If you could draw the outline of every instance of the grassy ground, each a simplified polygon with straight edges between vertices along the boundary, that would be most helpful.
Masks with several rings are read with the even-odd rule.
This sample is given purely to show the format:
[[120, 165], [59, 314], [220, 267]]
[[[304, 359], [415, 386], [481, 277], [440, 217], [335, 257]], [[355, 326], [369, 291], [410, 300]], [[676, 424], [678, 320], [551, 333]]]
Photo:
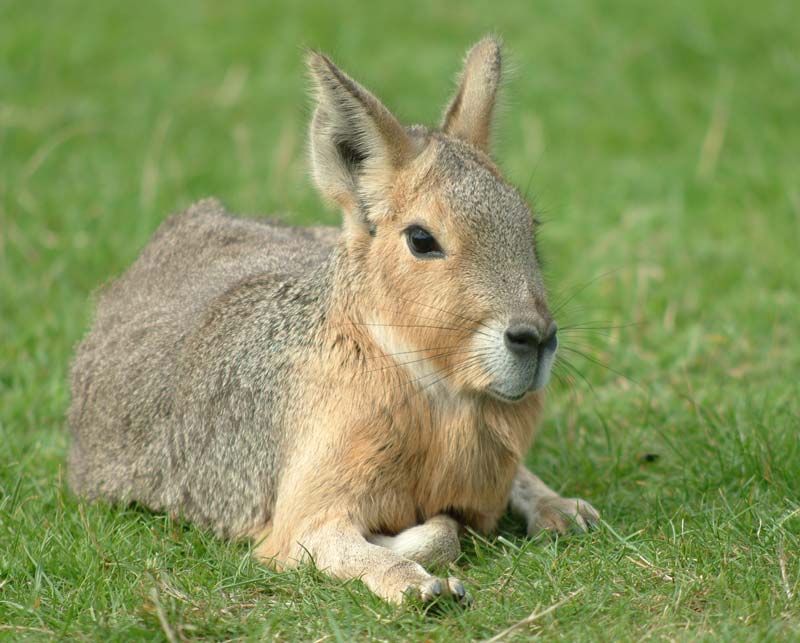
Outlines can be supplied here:
[[[508, 0], [489, 9], [470, 2], [407, 2], [381, 7], [344, 0], [311, 8], [286, 0], [259, 3], [0, 1], [0, 639], [93, 641], [234, 640], [481, 640], [532, 613], [566, 601], [507, 638], [522, 641], [534, 634], [557, 640], [800, 639], [800, 346], [798, 342], [800, 311], [800, 60], [797, 53], [798, 4], [766, 1], [753, 6], [720, 1], [659, 3]], [[528, 463], [562, 492], [583, 495], [603, 511], [605, 522], [590, 536], [527, 541], [511, 519], [488, 541], [468, 534], [458, 570], [477, 600], [473, 610], [426, 614], [382, 604], [357, 583], [337, 584], [309, 568], [277, 575], [250, 562], [247, 545], [221, 543], [199, 530], [139, 510], [80, 505], [63, 484], [69, 354], [90, 319], [90, 291], [129, 264], [163, 216], [204, 195], [217, 194], [235, 212], [285, 211], [293, 222], [338, 220], [320, 205], [305, 175], [304, 130], [308, 113], [301, 45], [320, 46], [382, 96], [407, 121], [435, 122], [465, 47], [490, 28], [505, 36], [514, 65], [496, 154], [509, 177], [532, 194], [546, 224], [541, 235], [549, 280], [556, 297], [575, 296], [559, 318], [595, 326], [624, 326], [572, 336], [571, 345], [635, 381], [564, 351], [587, 379], [553, 390], [548, 414]]]

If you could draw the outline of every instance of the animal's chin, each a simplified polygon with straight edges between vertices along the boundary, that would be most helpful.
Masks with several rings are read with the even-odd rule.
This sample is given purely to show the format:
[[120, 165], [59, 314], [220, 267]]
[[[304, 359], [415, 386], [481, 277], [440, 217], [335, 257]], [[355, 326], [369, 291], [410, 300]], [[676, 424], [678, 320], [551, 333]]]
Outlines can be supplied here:
[[542, 377], [537, 375], [528, 387], [520, 392], [504, 392], [494, 387], [490, 387], [486, 390], [489, 395], [503, 402], [512, 403], [520, 401], [529, 395], [545, 387], [549, 379], [549, 376]]
[[517, 402], [521, 400], [535, 389], [529, 389], [519, 394], [512, 395], [504, 393], [492, 388], [487, 389], [487, 391], [490, 396], [503, 402], [512, 403]]

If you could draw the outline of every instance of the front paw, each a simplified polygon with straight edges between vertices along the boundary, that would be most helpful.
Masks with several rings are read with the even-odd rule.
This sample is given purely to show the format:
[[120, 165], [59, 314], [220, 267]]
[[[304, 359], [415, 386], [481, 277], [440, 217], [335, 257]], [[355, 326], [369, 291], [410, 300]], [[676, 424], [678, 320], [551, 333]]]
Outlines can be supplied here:
[[441, 600], [450, 600], [461, 606], [468, 607], [472, 605], [472, 599], [465, 589], [461, 581], [455, 577], [443, 578], [434, 577], [420, 584], [412, 584], [406, 587], [403, 593], [403, 602], [421, 602], [423, 605]]
[[537, 505], [536, 510], [528, 521], [528, 537], [533, 536], [543, 531], [547, 531], [552, 533], [565, 534], [574, 530], [585, 532], [596, 525], [600, 518], [599, 512], [590, 504], [582, 499], [555, 496], [548, 498], [543, 498]]
[[452, 601], [463, 606], [468, 606], [472, 604], [472, 600], [466, 591], [461, 581], [454, 577], [442, 578], [431, 575], [421, 566], [411, 561], [404, 561], [393, 566], [382, 575], [375, 578], [371, 584], [367, 579], [367, 584], [373, 591], [386, 600], [393, 603], [416, 603], [424, 605], [440, 601]]

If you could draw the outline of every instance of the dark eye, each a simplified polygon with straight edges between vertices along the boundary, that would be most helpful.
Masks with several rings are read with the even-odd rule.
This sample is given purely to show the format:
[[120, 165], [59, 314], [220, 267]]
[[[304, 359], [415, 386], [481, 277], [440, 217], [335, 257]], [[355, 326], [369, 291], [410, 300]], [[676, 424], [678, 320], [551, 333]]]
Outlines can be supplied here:
[[405, 232], [407, 241], [409, 248], [414, 255], [421, 258], [442, 258], [444, 254], [439, 244], [430, 232], [419, 226], [410, 226]]

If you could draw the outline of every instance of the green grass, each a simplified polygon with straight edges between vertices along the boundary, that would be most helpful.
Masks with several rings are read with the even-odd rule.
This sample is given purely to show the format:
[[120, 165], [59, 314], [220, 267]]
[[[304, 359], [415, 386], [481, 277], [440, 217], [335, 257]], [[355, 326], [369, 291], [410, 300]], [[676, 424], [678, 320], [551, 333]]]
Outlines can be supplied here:
[[[0, 2], [0, 640], [164, 641], [169, 631], [179, 640], [480, 640], [571, 595], [568, 601], [507, 639], [588, 640], [800, 640], [800, 117], [800, 59], [796, 51], [800, 6], [791, 0], [750, 5], [723, 1], [658, 3], [509, 0], [487, 8], [471, 2], [405, 2], [383, 7], [347, 0], [302, 8], [296, 2]], [[336, 222], [339, 215], [322, 207], [305, 175], [304, 138], [309, 109], [301, 46], [320, 46], [380, 95], [406, 121], [436, 122], [465, 47], [489, 29], [505, 36], [513, 67], [498, 130], [497, 158], [508, 177], [530, 193], [546, 222], [540, 241], [555, 298], [574, 296], [559, 321], [624, 327], [572, 336], [571, 344], [636, 382], [565, 351], [589, 382], [554, 389], [529, 465], [563, 493], [583, 495], [603, 511], [604, 523], [589, 536], [526, 541], [521, 525], [510, 518], [486, 541], [467, 534], [458, 570], [476, 599], [474, 610], [426, 614], [383, 604], [357, 582], [340, 584], [309, 568], [277, 574], [250, 561], [247, 545], [220, 542], [200, 530], [140, 510], [80, 505], [64, 484], [70, 351], [90, 323], [90, 291], [128, 266], [163, 217], [204, 195], [218, 195], [234, 212], [284, 212], [291, 222]]]

